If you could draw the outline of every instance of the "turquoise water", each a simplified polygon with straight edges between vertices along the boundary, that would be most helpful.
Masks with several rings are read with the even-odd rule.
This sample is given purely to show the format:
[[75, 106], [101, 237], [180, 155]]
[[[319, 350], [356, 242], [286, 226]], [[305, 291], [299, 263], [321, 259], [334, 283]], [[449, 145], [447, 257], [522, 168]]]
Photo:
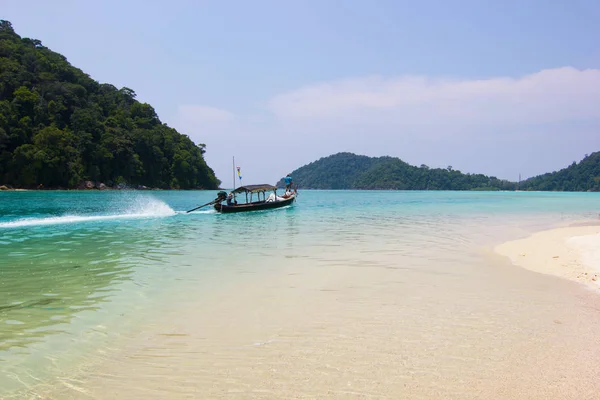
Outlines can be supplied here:
[[337, 191], [302, 191], [296, 203], [290, 207], [270, 211], [225, 215], [218, 214], [208, 207], [189, 214], [185, 211], [212, 200], [217, 192], [194, 191], [144, 192], [0, 192], [0, 396], [51, 378], [86, 358], [94, 349], [118, 342], [126, 332], [132, 332], [148, 323], [165, 302], [172, 304], [183, 298], [212, 290], [235, 273], [266, 272], [279, 268], [279, 260], [303, 259], [326, 265], [356, 251], [366, 254], [392, 248], [399, 256], [436, 260], [436, 268], [441, 271], [455, 257], [460, 259], [456, 249], [489, 245], [540, 229], [578, 221], [597, 221], [600, 210], [600, 193]]

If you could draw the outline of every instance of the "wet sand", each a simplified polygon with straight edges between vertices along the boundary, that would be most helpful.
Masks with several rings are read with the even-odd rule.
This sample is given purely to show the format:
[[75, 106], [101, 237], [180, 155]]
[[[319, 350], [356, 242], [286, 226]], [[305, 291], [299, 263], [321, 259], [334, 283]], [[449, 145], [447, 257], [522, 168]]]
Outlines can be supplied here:
[[527, 238], [504, 243], [494, 248], [498, 253], [509, 258], [512, 263], [532, 271], [552, 275], [582, 283], [593, 290], [600, 290], [600, 226], [595, 225], [591, 226], [574, 226], [548, 230], [536, 233]]
[[481, 250], [444, 260], [444, 250], [432, 249], [415, 257], [392, 252], [367, 252], [375, 243], [329, 251], [323, 256], [269, 259], [272, 264], [265, 272], [221, 276], [229, 282], [200, 297], [181, 292], [173, 301], [177, 309], [165, 303], [157, 318], [120, 344], [89, 355], [95, 363], [73, 375], [64, 376], [50, 387], [38, 387], [30, 398], [57, 399], [346, 399], [596, 399], [600, 390], [600, 317], [599, 296], [577, 284], [513, 266], [506, 258]]

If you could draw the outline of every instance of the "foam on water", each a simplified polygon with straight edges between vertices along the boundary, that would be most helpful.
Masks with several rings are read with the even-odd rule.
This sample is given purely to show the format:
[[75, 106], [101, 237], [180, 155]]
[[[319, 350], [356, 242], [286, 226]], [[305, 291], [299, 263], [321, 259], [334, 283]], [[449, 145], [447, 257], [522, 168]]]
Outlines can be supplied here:
[[0, 228], [17, 228], [47, 225], [64, 224], [125, 219], [166, 217], [176, 215], [176, 212], [164, 202], [154, 198], [135, 198], [129, 206], [124, 208], [121, 213], [104, 215], [65, 215], [52, 217], [32, 218], [24, 218], [8, 222], [0, 223]]
[[204, 209], [206, 210], [202, 210], [192, 211], [188, 213], [187, 211], [177, 211], [176, 213], [180, 215], [195, 214], [216, 214], [217, 212], [216, 210], [212, 209]]

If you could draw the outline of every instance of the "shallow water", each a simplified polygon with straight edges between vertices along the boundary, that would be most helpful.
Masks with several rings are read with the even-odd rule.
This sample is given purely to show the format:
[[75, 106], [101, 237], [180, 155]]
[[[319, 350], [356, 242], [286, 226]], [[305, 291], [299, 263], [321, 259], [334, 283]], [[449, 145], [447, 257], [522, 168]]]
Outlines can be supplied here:
[[183, 398], [187, 396], [241, 398], [363, 397], [372, 398], [476, 398], [493, 393], [504, 393], [504, 398], [586, 398], [585, 388], [599, 388], [592, 375], [599, 372], [597, 295], [573, 283], [515, 268], [490, 253], [491, 245], [541, 229], [581, 221], [597, 221], [600, 196], [595, 193], [529, 193], [302, 191], [297, 203], [286, 209], [224, 216], [207, 209], [188, 214], [184, 211], [212, 200], [217, 192], [0, 192], [0, 396], [66, 398]]

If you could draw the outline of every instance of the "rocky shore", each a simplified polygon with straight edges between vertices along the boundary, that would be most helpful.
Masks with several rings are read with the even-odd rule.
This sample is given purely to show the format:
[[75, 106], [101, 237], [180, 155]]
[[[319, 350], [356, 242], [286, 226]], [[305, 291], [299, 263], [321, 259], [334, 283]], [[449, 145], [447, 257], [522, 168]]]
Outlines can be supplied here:
[[128, 185], [123, 183], [112, 186], [109, 186], [101, 182], [83, 181], [78, 185], [77, 190], [95, 190], [93, 189], [101, 190], [111, 190], [109, 189], [118, 190], [161, 190], [157, 188], [152, 188], [142, 185]]
[[123, 183], [111, 186], [101, 182], [87, 181], [83, 181], [75, 188], [53, 187], [47, 187], [41, 184], [36, 187], [28, 187], [26, 188], [14, 187], [10, 185], [0, 185], [0, 191], [16, 191], [39, 190], [164, 190], [159, 188], [153, 188], [142, 185], [128, 185]]

